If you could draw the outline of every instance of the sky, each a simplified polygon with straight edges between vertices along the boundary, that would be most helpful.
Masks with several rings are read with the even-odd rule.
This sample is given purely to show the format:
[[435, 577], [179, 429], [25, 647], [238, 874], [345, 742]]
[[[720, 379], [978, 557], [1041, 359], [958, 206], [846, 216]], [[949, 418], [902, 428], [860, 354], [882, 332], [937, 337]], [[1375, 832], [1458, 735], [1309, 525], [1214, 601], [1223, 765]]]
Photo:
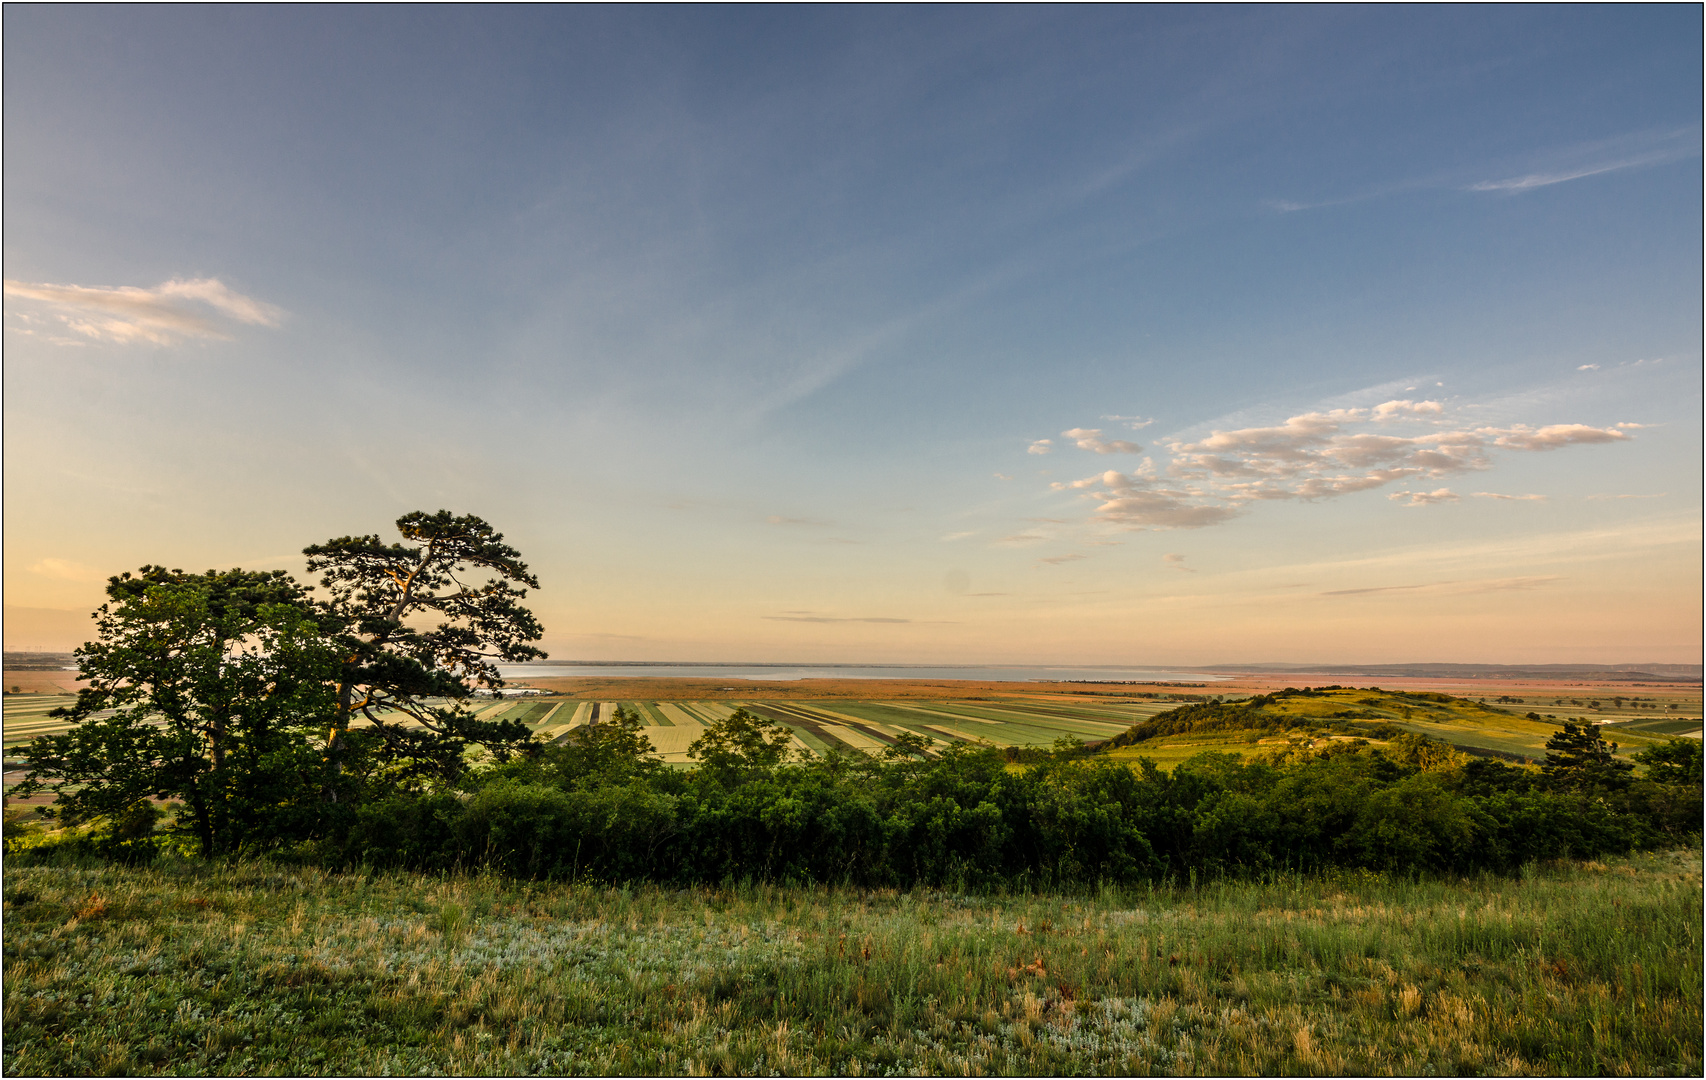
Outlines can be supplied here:
[[1702, 10], [1696, 6], [856, 7], [8, 6], [3, 10], [5, 647], [66, 650], [89, 637], [106, 576], [143, 565], [302, 570], [301, 547], [340, 535], [381, 534], [413, 509], [478, 514], [504, 533], [542, 581], [530, 598], [553, 659], [997, 664], [1698, 663], [1702, 645]]

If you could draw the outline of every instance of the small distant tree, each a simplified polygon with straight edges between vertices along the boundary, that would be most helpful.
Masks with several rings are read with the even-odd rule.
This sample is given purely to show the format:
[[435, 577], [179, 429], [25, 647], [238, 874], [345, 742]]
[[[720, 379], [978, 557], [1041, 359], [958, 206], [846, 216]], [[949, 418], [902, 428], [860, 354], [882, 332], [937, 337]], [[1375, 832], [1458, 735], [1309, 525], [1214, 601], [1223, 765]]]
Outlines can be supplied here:
[[747, 772], [772, 769], [791, 759], [792, 733], [786, 726], [740, 708], [727, 717], [708, 725], [703, 735], [690, 744], [687, 753], [710, 772], [725, 779], [733, 779]]
[[663, 765], [650, 741], [645, 735], [640, 718], [625, 707], [619, 707], [612, 718], [572, 729], [564, 738], [561, 745], [549, 747], [539, 758], [539, 771], [552, 777], [568, 788], [589, 788], [626, 783], [638, 778], [654, 774]]
[[1467, 757], [1449, 743], [1418, 734], [1405, 732], [1389, 740], [1386, 753], [1389, 758], [1401, 765], [1424, 772], [1442, 772], [1461, 767]]
[[1603, 739], [1600, 734], [1601, 725], [1565, 721], [1560, 730], [1546, 741], [1547, 752], [1543, 770], [1549, 786], [1559, 790], [1620, 789], [1629, 784], [1634, 766], [1615, 757], [1618, 746]]
[[909, 761], [926, 756], [936, 741], [920, 733], [908, 731], [901, 731], [895, 737], [895, 742], [882, 752], [883, 759], [893, 761]]
[[[407, 787], [452, 781], [465, 771], [468, 748], [481, 745], [500, 761], [537, 745], [524, 723], [477, 721], [465, 705], [476, 687], [497, 688], [504, 684], [497, 665], [542, 658], [547, 654], [530, 644], [541, 637], [541, 626], [522, 602], [538, 582], [517, 553], [484, 519], [441, 510], [435, 514], [414, 511], [395, 522], [405, 542], [387, 544], [377, 535], [348, 536], [305, 548], [310, 572], [319, 573], [327, 594], [322, 607], [334, 624], [342, 655], [335, 681], [335, 705], [328, 735], [328, 754], [335, 774], [362, 772], [367, 779]], [[342, 782], [330, 785], [327, 794], [334, 801], [343, 797]], [[357, 717], [367, 722], [361, 730], [350, 730]]]

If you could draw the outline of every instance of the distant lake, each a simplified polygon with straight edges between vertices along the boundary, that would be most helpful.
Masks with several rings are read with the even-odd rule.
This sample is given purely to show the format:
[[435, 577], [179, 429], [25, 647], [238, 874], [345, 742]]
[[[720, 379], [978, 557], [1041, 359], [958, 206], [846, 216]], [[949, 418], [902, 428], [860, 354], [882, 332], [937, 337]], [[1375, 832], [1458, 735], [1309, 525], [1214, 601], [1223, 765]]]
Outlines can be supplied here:
[[1008, 666], [802, 665], [639, 664], [600, 665], [550, 664], [524, 665], [499, 665], [505, 680], [552, 677], [647, 677], [787, 681], [810, 679], [928, 679], [988, 681], [1207, 682], [1221, 681], [1232, 676], [1143, 668]]

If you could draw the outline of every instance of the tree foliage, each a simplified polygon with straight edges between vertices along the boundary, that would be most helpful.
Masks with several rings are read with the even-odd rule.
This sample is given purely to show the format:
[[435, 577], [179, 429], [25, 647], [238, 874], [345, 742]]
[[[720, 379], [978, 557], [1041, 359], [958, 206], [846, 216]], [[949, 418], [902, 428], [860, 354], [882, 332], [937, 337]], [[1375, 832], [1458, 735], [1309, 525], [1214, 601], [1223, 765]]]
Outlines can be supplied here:
[[688, 755], [719, 776], [732, 780], [777, 767], [791, 758], [792, 734], [786, 726], [739, 707], [729, 716], [708, 725], [704, 733], [688, 747]]
[[[465, 770], [468, 747], [481, 745], [501, 760], [531, 744], [531, 732], [521, 723], [478, 722], [464, 704], [476, 687], [502, 686], [497, 664], [542, 658], [547, 654], [529, 644], [541, 637], [541, 627], [522, 601], [538, 582], [517, 553], [484, 519], [442, 511], [406, 513], [395, 523], [405, 542], [387, 544], [377, 535], [347, 536], [305, 548], [309, 572], [322, 574], [323, 609], [334, 623], [342, 660], [337, 677], [335, 708], [328, 737], [330, 755], [339, 775], [418, 787], [453, 780]], [[344, 797], [347, 782], [330, 788], [330, 798]], [[351, 732], [351, 722], [358, 717], [367, 721], [361, 732]]]
[[1547, 752], [1543, 771], [1551, 786], [1559, 790], [1593, 791], [1625, 788], [1630, 784], [1634, 765], [1616, 759], [1617, 744], [1608, 742], [1600, 735], [1601, 725], [1565, 721], [1559, 731], [1547, 740]]
[[32, 744], [32, 768], [20, 792], [55, 789], [61, 810], [72, 818], [105, 817], [142, 837], [151, 799], [177, 800], [202, 852], [211, 855], [315, 837], [347, 820], [350, 803], [441, 789], [467, 772], [470, 747], [483, 747], [497, 760], [538, 748], [522, 723], [480, 723], [464, 706], [475, 687], [502, 685], [497, 664], [536, 658], [540, 625], [521, 602], [537, 581], [502, 537], [480, 518], [440, 512], [407, 514], [397, 521], [405, 543], [384, 545], [377, 536], [346, 537], [307, 549], [310, 569], [323, 575], [323, 598], [282, 572], [213, 571], [196, 575], [152, 565], [109, 579], [108, 602], [97, 613], [98, 638], [76, 652], [88, 686], [62, 715], [74, 721], [71, 731]]
[[1663, 744], [1646, 748], [1631, 755], [1639, 762], [1647, 766], [1649, 778], [1658, 783], [1700, 787], [1703, 782], [1703, 757], [1701, 740], [1672, 739]]
[[72, 819], [99, 815], [136, 819], [148, 799], [181, 799], [203, 854], [226, 852], [266, 838], [287, 818], [302, 811], [301, 801], [317, 784], [321, 757], [307, 742], [312, 726], [330, 715], [337, 657], [303, 591], [288, 575], [237, 570], [192, 574], [146, 565], [135, 577], [127, 573], [108, 580], [109, 602], [97, 612], [98, 638], [75, 653], [87, 685], [74, 705], [54, 713], [74, 721], [70, 732], [38, 738], [31, 746], [32, 769], [19, 793], [39, 791], [51, 781], [62, 812]]
[[366, 809], [342, 856], [352, 861], [441, 869], [487, 865], [520, 874], [688, 882], [743, 880], [843, 882], [872, 886], [1038, 886], [1353, 868], [1381, 872], [1511, 872], [1534, 860], [1594, 855], [1681, 842], [1700, 830], [1700, 788], [1641, 781], [1620, 792], [1555, 790], [1538, 770], [1455, 753], [1421, 738], [1389, 750], [1350, 744], [1263, 761], [1216, 753], [1199, 755], [1167, 773], [1142, 758], [1135, 765], [1075, 752], [1041, 756], [1029, 769], [1011, 770], [1000, 751], [955, 743], [928, 756], [836, 753], [790, 763], [772, 725], [749, 713], [722, 726], [692, 770], [660, 768], [640, 738], [610, 738], [611, 755], [570, 754], [565, 746], [470, 777], [471, 798], [402, 800]]

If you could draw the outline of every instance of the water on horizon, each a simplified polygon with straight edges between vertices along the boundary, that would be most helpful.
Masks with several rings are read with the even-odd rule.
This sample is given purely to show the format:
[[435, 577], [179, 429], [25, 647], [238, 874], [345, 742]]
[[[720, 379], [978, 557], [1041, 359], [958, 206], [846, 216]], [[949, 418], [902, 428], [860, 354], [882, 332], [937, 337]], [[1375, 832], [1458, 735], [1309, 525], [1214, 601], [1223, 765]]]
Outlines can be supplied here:
[[781, 665], [653, 664], [563, 665], [545, 664], [499, 666], [505, 680], [552, 677], [657, 677], [779, 681], [811, 679], [935, 679], [985, 681], [1048, 681], [1205, 683], [1226, 680], [1228, 675], [1144, 668], [1040, 666]]

